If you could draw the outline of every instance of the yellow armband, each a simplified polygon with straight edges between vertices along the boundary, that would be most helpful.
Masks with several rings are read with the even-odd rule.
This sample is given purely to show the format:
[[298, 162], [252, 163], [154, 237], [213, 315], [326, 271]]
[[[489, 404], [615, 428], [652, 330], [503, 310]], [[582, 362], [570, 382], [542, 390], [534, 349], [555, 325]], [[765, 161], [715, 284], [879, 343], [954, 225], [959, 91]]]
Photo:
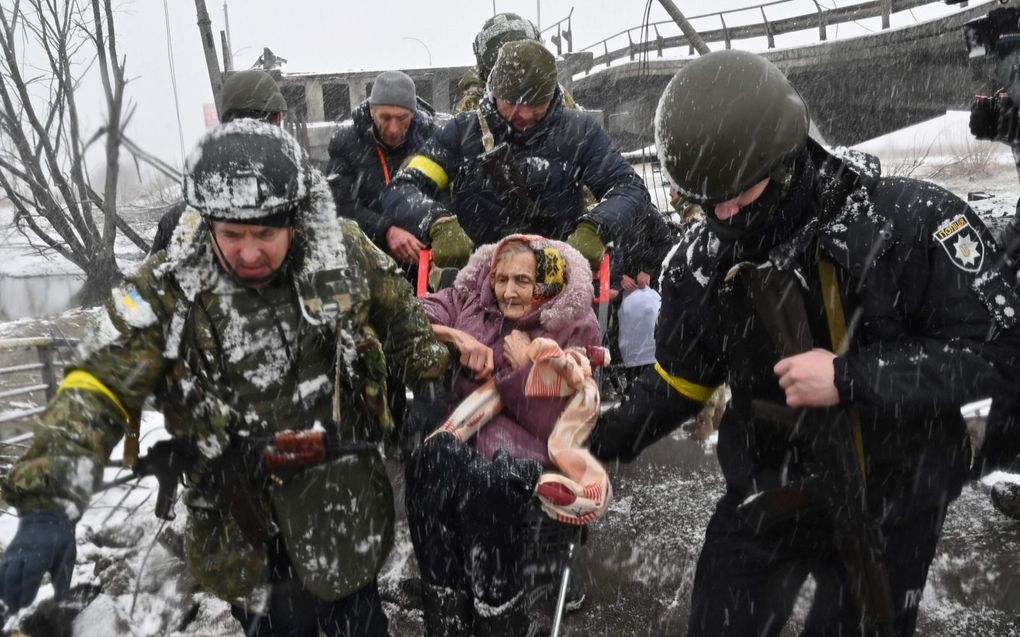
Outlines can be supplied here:
[[415, 155], [411, 160], [407, 166], [408, 169], [415, 169], [421, 172], [429, 179], [435, 183], [438, 189], [442, 190], [446, 188], [450, 180], [448, 175], [444, 168], [436, 162], [429, 158], [423, 155]]
[[74, 370], [67, 374], [61, 383], [58, 389], [58, 393], [68, 389], [77, 389], [101, 394], [110, 400], [117, 408], [127, 421], [131, 420], [127, 410], [119, 398], [103, 383], [91, 373], [80, 370]]
[[716, 387], [704, 386], [670, 374], [656, 361], [654, 368], [661, 378], [671, 387], [681, 394], [690, 399], [700, 403], [705, 403]]

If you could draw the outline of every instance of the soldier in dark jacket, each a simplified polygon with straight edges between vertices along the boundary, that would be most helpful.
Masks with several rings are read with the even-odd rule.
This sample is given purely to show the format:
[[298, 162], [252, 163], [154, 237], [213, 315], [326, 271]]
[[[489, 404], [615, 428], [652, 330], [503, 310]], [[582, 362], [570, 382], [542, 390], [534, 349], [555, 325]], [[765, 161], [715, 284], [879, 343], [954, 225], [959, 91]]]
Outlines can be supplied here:
[[410, 77], [400, 71], [385, 71], [375, 78], [370, 97], [356, 109], [351, 118], [342, 123], [330, 142], [327, 175], [340, 216], [354, 220], [378, 247], [403, 263], [415, 263], [424, 245], [417, 237], [396, 225], [390, 215], [385, 212], [380, 201], [380, 195], [409, 157], [416, 153], [432, 135], [435, 125], [435, 112], [429, 104], [417, 98], [414, 84]]
[[[556, 82], [555, 61], [551, 53], [534, 41], [519, 41], [504, 45], [490, 78], [490, 92], [477, 111], [460, 113], [442, 127], [383, 193], [383, 206], [396, 223], [433, 247], [436, 264], [460, 266], [466, 262], [473, 244], [492, 243], [512, 233], [535, 234], [566, 241], [596, 265], [604, 250], [604, 244], [616, 238], [648, 206], [649, 196], [644, 184], [615, 148], [600, 125], [583, 113], [564, 109]], [[583, 206], [585, 185], [599, 199], [597, 206], [586, 212]], [[448, 206], [437, 197], [449, 188], [451, 200]]]
[[682, 194], [704, 205], [707, 219], [688, 228], [664, 273], [655, 366], [640, 377], [622, 404], [605, 415], [594, 433], [592, 447], [600, 457], [630, 459], [697, 412], [714, 387], [726, 381], [733, 395], [719, 430], [718, 457], [728, 486], [710, 521], [696, 571], [688, 636], [779, 635], [808, 574], [818, 583], [803, 635], [911, 635], [948, 504], [959, 494], [971, 460], [960, 406], [998, 392], [1016, 380], [1018, 297], [996, 268], [998, 247], [967, 204], [935, 185], [908, 179], [881, 177], [876, 159], [858, 153], [834, 156], [808, 138], [808, 107], [778, 69], [762, 58], [746, 52], [724, 51], [703, 56], [683, 68], [665, 89], [656, 119], [656, 136], [664, 164]]
[[[19, 530], [0, 561], [0, 598], [9, 612], [32, 603], [44, 574], [50, 571], [58, 597], [68, 591], [75, 559], [75, 524], [87, 506], [112, 449], [125, 434], [137, 444], [137, 423], [149, 395], [167, 415], [166, 426], [186, 459], [184, 554], [191, 575], [207, 591], [227, 601], [249, 636], [326, 634], [332, 637], [386, 636], [389, 632], [375, 580], [393, 542], [393, 496], [377, 444], [393, 424], [384, 401], [387, 358], [421, 392], [443, 375], [448, 357], [395, 263], [375, 247], [352, 222], [337, 219], [329, 189], [295, 139], [278, 127], [246, 118], [211, 130], [186, 163], [185, 198], [189, 205], [167, 250], [154, 255], [114, 295], [85, 355], [70, 366], [56, 396], [42, 415], [32, 445], [1, 483], [4, 498], [20, 512]], [[262, 459], [269, 438], [286, 431], [316, 433], [323, 438], [322, 455], [278, 473]]]

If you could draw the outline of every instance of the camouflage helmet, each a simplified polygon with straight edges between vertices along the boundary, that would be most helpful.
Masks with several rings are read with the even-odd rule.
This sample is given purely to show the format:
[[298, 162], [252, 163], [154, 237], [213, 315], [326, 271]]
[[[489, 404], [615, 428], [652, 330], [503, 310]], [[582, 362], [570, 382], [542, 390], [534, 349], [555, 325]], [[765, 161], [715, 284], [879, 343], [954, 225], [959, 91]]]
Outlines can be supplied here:
[[221, 121], [230, 121], [233, 115], [239, 112], [271, 113], [284, 112], [288, 110], [286, 102], [276, 82], [270, 74], [260, 69], [248, 69], [231, 74], [223, 84], [221, 96]]
[[731, 199], [796, 159], [807, 142], [810, 116], [804, 100], [778, 68], [761, 56], [744, 51], [726, 50], [707, 54], [686, 64], [669, 82], [660, 99], [655, 118], [655, 139], [660, 161], [681, 194], [702, 204], [713, 204]]
[[531, 22], [514, 13], [499, 13], [486, 20], [481, 30], [474, 39], [473, 50], [475, 56], [480, 77], [484, 80], [492, 69], [497, 59], [500, 48], [506, 43], [521, 40], [541, 41], [541, 37], [537, 27]]
[[214, 128], [205, 135], [185, 162], [184, 197], [187, 204], [201, 212], [205, 218], [238, 223], [256, 223], [260, 225], [289, 225], [295, 211], [309, 204], [312, 174], [307, 154], [294, 137], [280, 127], [254, 119], [240, 119]]

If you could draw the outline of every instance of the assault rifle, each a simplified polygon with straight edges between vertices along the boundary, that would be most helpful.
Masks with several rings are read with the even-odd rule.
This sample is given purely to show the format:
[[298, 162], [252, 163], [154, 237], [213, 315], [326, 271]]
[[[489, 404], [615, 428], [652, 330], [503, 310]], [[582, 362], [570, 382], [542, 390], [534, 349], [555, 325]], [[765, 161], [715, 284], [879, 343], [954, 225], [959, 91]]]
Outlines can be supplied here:
[[[883, 539], [880, 524], [869, 510], [862, 450], [858, 442], [859, 423], [856, 412], [843, 408], [792, 409], [782, 404], [756, 400], [751, 405], [759, 419], [790, 426], [794, 436], [809, 439], [815, 471], [802, 481], [787, 484], [755, 494], [738, 507], [739, 514], [755, 528], [769, 527], [808, 513], [822, 513], [831, 520], [835, 545], [844, 563], [868, 634], [893, 635], [894, 606], [883, 554]], [[783, 358], [808, 351], [814, 346], [810, 333], [808, 317], [795, 274], [771, 268], [745, 270], [743, 276], [757, 314], [775, 341]], [[829, 290], [823, 274], [823, 294], [839, 294], [838, 285]], [[833, 338], [833, 349], [838, 350], [843, 335], [841, 339]], [[831, 322], [831, 309], [828, 302], [826, 309]], [[841, 302], [837, 312], [842, 315]]]
[[[336, 433], [320, 430], [290, 430], [267, 436], [238, 437], [218, 456], [209, 462], [209, 473], [239, 527], [253, 545], [263, 544], [275, 535], [277, 531], [266, 496], [271, 483], [304, 468], [349, 455], [375, 452], [379, 446], [370, 442], [341, 442]], [[155, 443], [149, 450], [146, 456], [139, 458], [133, 468], [136, 477], [155, 475], [159, 484], [155, 509], [156, 516], [167, 521], [174, 519], [174, 506], [178, 485], [202, 458], [194, 443], [181, 437]]]

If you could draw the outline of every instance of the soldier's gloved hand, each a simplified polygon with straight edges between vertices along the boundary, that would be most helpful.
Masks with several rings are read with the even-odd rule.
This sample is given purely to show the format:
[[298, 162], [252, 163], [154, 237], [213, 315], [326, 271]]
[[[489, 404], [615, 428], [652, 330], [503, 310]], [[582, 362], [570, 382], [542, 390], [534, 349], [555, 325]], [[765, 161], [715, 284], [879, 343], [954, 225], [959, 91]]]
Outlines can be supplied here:
[[21, 516], [17, 532], [0, 561], [0, 597], [5, 605], [4, 612], [12, 614], [33, 602], [46, 572], [50, 572], [57, 599], [63, 596], [69, 591], [76, 554], [74, 525], [64, 513], [52, 510], [40, 510], [26, 513]]
[[439, 267], [463, 267], [467, 262], [475, 245], [461, 227], [456, 217], [446, 217], [438, 220], [430, 227], [429, 232], [431, 238], [432, 256], [434, 264]]
[[591, 265], [593, 270], [597, 270], [603, 254], [605, 251], [605, 246], [597, 233], [597, 229], [594, 224], [586, 221], [581, 221], [573, 232], [567, 239], [567, 243], [578, 251], [588, 260]]

